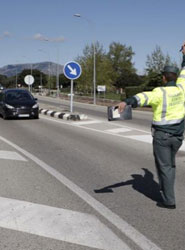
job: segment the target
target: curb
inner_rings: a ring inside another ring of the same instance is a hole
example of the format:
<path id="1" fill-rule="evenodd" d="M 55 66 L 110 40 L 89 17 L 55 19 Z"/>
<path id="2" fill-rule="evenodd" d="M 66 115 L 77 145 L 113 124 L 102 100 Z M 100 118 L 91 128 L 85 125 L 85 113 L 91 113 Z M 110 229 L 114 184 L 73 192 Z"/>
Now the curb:
<path id="1" fill-rule="evenodd" d="M 84 120 L 87 119 L 87 116 L 83 114 L 73 113 L 68 113 L 56 111 L 45 109 L 39 109 L 39 113 L 45 115 L 49 115 L 49 116 L 61 119 L 70 120 L 76 121 L 80 120 Z"/>

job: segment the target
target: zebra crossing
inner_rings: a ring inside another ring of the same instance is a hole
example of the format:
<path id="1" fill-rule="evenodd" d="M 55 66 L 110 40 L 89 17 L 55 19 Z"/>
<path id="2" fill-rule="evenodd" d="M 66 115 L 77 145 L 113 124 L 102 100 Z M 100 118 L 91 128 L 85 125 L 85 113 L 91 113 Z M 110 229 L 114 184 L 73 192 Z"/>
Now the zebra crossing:
<path id="1" fill-rule="evenodd" d="M 0 159 L 16 160 L 21 161 L 27 161 L 27 159 L 26 159 L 21 155 L 16 152 L 12 151 L 8 151 L 0 150 Z"/>

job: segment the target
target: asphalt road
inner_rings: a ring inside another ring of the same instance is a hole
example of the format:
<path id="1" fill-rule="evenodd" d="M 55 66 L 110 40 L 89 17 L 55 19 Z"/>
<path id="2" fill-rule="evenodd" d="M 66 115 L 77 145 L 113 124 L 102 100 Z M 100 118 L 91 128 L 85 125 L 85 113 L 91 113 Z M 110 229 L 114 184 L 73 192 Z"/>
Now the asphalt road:
<path id="1" fill-rule="evenodd" d="M 73 108 L 74 112 L 77 112 L 88 115 L 88 117 L 93 119 L 97 119 L 97 118 L 102 120 L 107 121 L 107 107 L 105 106 L 101 106 L 90 104 L 75 102 L 73 102 Z M 124 123 L 132 126 L 133 124 L 139 128 L 142 128 L 147 130 L 150 131 L 150 127 L 152 115 L 152 113 L 147 111 L 146 112 L 142 112 L 133 110 L 133 119 L 130 123 L 130 121 L 124 121 Z M 68 101 L 56 98 L 50 98 L 43 96 L 36 96 L 38 99 L 41 107 L 46 105 L 46 107 L 55 107 L 59 110 L 69 111 L 70 109 L 70 102 Z M 117 123 L 123 124 L 123 122 L 118 122 L 117 120 Z"/>
<path id="2" fill-rule="evenodd" d="M 185 175 L 184 162 L 185 151 L 183 146 L 177 157 L 176 193 L 177 210 L 168 210 L 156 207 L 156 201 L 159 197 L 159 193 L 153 158 L 150 131 L 149 127 L 151 114 L 140 112 L 134 112 L 132 121 L 108 122 L 106 118 L 106 108 L 81 104 L 74 104 L 78 112 L 87 113 L 89 118 L 87 121 L 74 122 L 57 119 L 42 115 L 39 120 L 6 120 L 0 119 L 0 243 L 0 249 L 57 250 L 79 250 L 102 249 L 112 250 L 123 249 L 183 250 L 185 243 L 185 207 L 184 184 Z M 59 108 L 66 108 L 63 103 L 59 103 Z M 52 100 L 52 107 L 58 101 Z M 49 101 L 45 99 L 45 103 Z"/>

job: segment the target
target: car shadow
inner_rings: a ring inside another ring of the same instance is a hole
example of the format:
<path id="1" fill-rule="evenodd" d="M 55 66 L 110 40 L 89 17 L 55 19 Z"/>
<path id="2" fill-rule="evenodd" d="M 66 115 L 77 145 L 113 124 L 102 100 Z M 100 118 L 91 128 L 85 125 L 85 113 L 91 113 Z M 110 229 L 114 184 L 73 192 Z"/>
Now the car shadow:
<path id="1" fill-rule="evenodd" d="M 122 182 L 107 186 L 100 189 L 95 189 L 94 192 L 97 193 L 113 193 L 115 188 L 117 188 L 125 186 L 132 185 L 132 188 L 138 192 L 144 195 L 148 198 L 154 201 L 161 201 L 162 199 L 160 192 L 160 189 L 158 183 L 154 180 L 154 176 L 153 175 L 148 169 L 144 168 L 142 168 L 144 171 L 144 175 L 137 174 L 133 174 L 131 175 L 132 179 Z"/>

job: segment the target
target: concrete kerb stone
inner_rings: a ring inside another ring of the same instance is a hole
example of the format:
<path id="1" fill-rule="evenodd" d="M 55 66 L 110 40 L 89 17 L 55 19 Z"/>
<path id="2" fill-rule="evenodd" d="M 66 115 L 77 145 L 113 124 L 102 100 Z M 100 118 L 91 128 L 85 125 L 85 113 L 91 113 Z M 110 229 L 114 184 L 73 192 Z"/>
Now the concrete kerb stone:
<path id="1" fill-rule="evenodd" d="M 39 112 L 40 114 L 49 115 L 49 116 L 61 119 L 70 120 L 76 121 L 81 120 L 86 120 L 88 118 L 87 115 L 77 113 L 73 113 L 63 112 L 55 111 L 47 109 L 41 109 L 43 108 L 39 109 Z"/>

